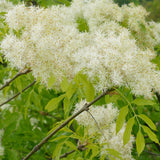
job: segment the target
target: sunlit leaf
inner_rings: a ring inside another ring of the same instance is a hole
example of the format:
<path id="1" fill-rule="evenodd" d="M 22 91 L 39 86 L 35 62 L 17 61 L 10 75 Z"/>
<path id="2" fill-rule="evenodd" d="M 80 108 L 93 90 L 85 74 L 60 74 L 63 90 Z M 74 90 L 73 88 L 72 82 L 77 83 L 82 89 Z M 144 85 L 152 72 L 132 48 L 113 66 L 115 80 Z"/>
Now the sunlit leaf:
<path id="1" fill-rule="evenodd" d="M 54 84 L 56 79 L 55 78 L 54 76 L 50 76 L 49 80 L 48 81 L 48 88 L 51 88 L 53 84 Z"/>
<path id="2" fill-rule="evenodd" d="M 142 127 L 144 131 L 149 137 L 152 141 L 158 144 L 159 144 L 159 141 L 155 133 L 150 130 L 150 128 L 148 128 L 148 127 L 143 125 Z"/>
<path id="3" fill-rule="evenodd" d="M 70 101 L 66 96 L 63 102 L 64 106 L 63 104 L 64 108 L 64 112 L 66 118 L 69 114 L 70 106 Z"/>
<path id="4" fill-rule="evenodd" d="M 122 160 L 124 159 L 121 157 L 121 153 L 120 153 L 117 151 L 113 149 L 106 149 L 108 152 L 108 154 L 113 155 L 113 156 Z"/>
<path id="5" fill-rule="evenodd" d="M 95 95 L 95 90 L 92 84 L 91 85 L 91 81 L 90 83 L 85 75 L 81 75 L 81 73 L 78 78 L 79 78 L 80 82 L 80 84 L 81 82 L 83 86 L 84 84 L 85 89 L 84 94 L 85 92 L 85 97 L 87 101 L 88 102 L 92 101 L 94 99 Z"/>
<path id="6" fill-rule="evenodd" d="M 69 83 L 66 77 L 64 77 L 61 83 L 61 88 L 63 92 L 66 92 L 69 86 Z"/>
<path id="7" fill-rule="evenodd" d="M 59 160 L 60 158 L 62 147 L 64 143 L 58 143 L 56 146 L 56 147 L 52 155 L 52 158 L 56 159 L 54 160 Z"/>
<path id="8" fill-rule="evenodd" d="M 116 122 L 116 133 L 118 133 L 122 127 L 125 121 L 125 118 L 128 113 L 128 106 L 126 106 L 122 108 L 121 109 L 119 113 L 119 115 Z"/>
<path id="9" fill-rule="evenodd" d="M 54 98 L 48 102 L 48 103 L 45 107 L 46 111 L 47 109 L 49 113 L 50 112 L 56 109 L 61 101 L 64 99 L 65 95 L 64 93 L 63 95 L 62 95 L 58 97 Z"/>
<path id="10" fill-rule="evenodd" d="M 156 131 L 157 130 L 155 125 L 150 118 L 149 118 L 145 115 L 144 114 L 141 114 L 137 116 L 142 119 L 144 122 L 145 120 L 145 122 L 151 129 Z"/>
<path id="11" fill-rule="evenodd" d="M 132 128 L 134 124 L 135 120 L 134 122 L 134 117 L 133 117 L 129 119 L 127 123 L 125 131 L 123 137 L 123 143 L 124 145 L 128 143 L 130 139 Z"/>
<path id="12" fill-rule="evenodd" d="M 131 102 L 137 105 L 154 105 L 155 103 L 153 101 L 140 98 L 137 98 L 133 101 Z"/>
<path id="13" fill-rule="evenodd" d="M 143 134 L 142 135 L 141 130 L 139 127 L 139 130 L 137 134 L 136 141 L 136 146 L 138 154 L 139 155 L 140 155 L 142 151 L 143 151 L 145 146 L 145 142 Z"/>

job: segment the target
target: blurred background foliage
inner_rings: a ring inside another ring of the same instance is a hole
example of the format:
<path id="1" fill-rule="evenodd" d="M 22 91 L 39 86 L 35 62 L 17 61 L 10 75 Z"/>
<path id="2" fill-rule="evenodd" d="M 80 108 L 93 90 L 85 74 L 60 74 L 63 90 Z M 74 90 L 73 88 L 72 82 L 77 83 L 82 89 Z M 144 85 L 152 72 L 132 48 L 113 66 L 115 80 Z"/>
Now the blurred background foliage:
<path id="1" fill-rule="evenodd" d="M 148 16 L 148 20 L 159 21 L 160 21 L 160 0 L 113 0 L 121 6 L 125 4 L 134 3 L 137 5 L 139 4 L 144 6 L 149 13 L 150 11 L 150 15 Z"/>

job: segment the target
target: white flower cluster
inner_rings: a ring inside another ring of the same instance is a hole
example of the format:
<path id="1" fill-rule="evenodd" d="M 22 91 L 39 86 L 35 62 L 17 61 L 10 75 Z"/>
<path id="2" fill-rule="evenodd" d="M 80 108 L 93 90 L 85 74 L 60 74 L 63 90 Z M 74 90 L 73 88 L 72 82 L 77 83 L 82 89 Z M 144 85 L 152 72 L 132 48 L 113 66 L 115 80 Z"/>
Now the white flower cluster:
<path id="1" fill-rule="evenodd" d="M 107 149 L 114 149 L 119 152 L 124 160 L 133 160 L 131 153 L 132 147 L 132 143 L 134 140 L 134 138 L 132 136 L 129 142 L 124 146 L 123 143 L 123 136 L 125 129 L 125 124 L 116 136 L 116 124 L 115 120 L 117 117 L 118 113 L 118 109 L 113 106 L 111 102 L 111 104 L 108 104 L 107 107 L 103 106 L 91 106 L 89 110 L 89 111 L 93 116 L 97 122 L 106 139 L 104 139 L 103 135 L 100 134 L 99 138 L 96 141 L 103 145 L 101 152 L 102 156 L 103 154 L 108 155 Z M 94 120 L 88 112 L 82 112 L 76 119 L 79 124 L 86 126 L 84 127 L 88 128 L 88 131 L 89 135 L 93 135 L 95 133 L 100 132 L 97 127 Z M 82 100 L 81 102 L 77 104 L 74 112 L 76 113 L 76 112 L 82 108 L 85 103 L 86 102 Z"/>
<path id="2" fill-rule="evenodd" d="M 6 16 L 6 21 L 10 28 L 10 33 L 6 36 L 2 42 L 1 47 L 3 53 L 13 66 L 23 70 L 26 67 L 31 68 L 35 77 L 40 79 L 42 83 L 48 84 L 47 83 L 50 76 L 54 76 L 56 79 L 55 86 L 58 86 L 65 75 L 70 81 L 79 71 L 83 71 L 93 83 L 96 89 L 109 88 L 113 86 L 125 86 L 130 87 L 135 95 L 143 95 L 147 98 L 151 98 L 153 89 L 160 93 L 160 71 L 156 70 L 156 65 L 150 62 L 156 55 L 153 48 L 160 43 L 160 24 L 152 22 L 146 22 L 145 18 L 148 14 L 144 8 L 140 6 L 135 6 L 132 4 L 120 7 L 111 0 L 74 0 L 70 7 L 62 6 L 53 6 L 47 9 L 35 7 L 30 7 L 28 8 L 23 5 L 19 5 L 10 10 Z M 78 28 L 77 20 L 79 17 L 86 20 L 88 24 L 89 32 L 80 32 Z"/>
<path id="3" fill-rule="evenodd" d="M 7 12 L 11 9 L 13 8 L 13 4 L 12 3 L 5 0 L 0 0 L 0 12 Z"/>
<path id="4" fill-rule="evenodd" d="M 9 10 L 13 8 L 13 4 L 10 2 L 8 2 L 4 0 L 0 0 L 0 28 L 1 28 L 5 27 L 3 23 L 2 19 L 4 19 L 4 13 L 9 11 Z"/>

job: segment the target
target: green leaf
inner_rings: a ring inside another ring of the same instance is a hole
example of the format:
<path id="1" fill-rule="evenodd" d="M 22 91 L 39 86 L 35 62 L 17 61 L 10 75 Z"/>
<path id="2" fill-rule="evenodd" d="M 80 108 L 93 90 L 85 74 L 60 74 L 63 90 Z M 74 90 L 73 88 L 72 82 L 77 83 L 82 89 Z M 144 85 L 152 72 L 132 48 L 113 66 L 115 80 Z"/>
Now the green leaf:
<path id="1" fill-rule="evenodd" d="M 3 65 L 3 60 L 1 56 L 0 57 L 0 61 Z"/>
<path id="2" fill-rule="evenodd" d="M 119 113 L 119 115 L 116 122 L 116 134 L 119 132 L 123 125 L 125 121 L 125 118 L 128 113 L 128 105 L 122 108 L 121 109 Z"/>
<path id="3" fill-rule="evenodd" d="M 143 134 L 142 135 L 141 130 L 140 127 L 136 138 L 136 146 L 138 154 L 139 155 L 140 155 L 142 151 L 143 151 L 145 146 L 145 142 Z"/>
<path id="4" fill-rule="evenodd" d="M 121 153 L 120 153 L 117 151 L 113 149 L 106 149 L 108 152 L 108 154 L 113 155 L 113 156 L 118 158 L 122 160 L 124 159 L 121 157 Z"/>
<path id="5" fill-rule="evenodd" d="M 70 108 L 70 101 L 66 96 L 63 102 L 64 107 L 64 111 L 65 117 L 68 117 Z"/>
<path id="6" fill-rule="evenodd" d="M 73 95 L 75 93 L 76 89 L 75 85 L 72 83 L 70 83 L 69 87 L 67 89 L 66 95 L 69 100 Z"/>
<path id="7" fill-rule="evenodd" d="M 158 144 L 159 144 L 159 141 L 155 133 L 150 130 L 151 129 L 146 126 L 142 125 L 142 127 L 145 133 L 147 133 L 147 134 L 151 140 Z"/>
<path id="8" fill-rule="evenodd" d="M 89 32 L 89 27 L 87 23 L 87 20 L 83 17 L 78 17 L 76 21 L 78 25 L 77 27 L 80 32 Z"/>
<path id="9" fill-rule="evenodd" d="M 20 78 L 18 78 L 15 80 L 16 86 L 19 92 L 21 92 L 23 88 L 22 83 L 23 83 Z"/>
<path id="10" fill-rule="evenodd" d="M 54 3 L 59 4 L 69 6 L 70 4 L 71 3 L 67 0 L 53 0 L 53 2 L 56 2 Z"/>
<path id="11" fill-rule="evenodd" d="M 71 142 L 70 141 L 66 141 L 65 144 L 72 149 L 77 150 L 77 146 Z"/>
<path id="12" fill-rule="evenodd" d="M 120 100 L 121 100 L 121 96 L 119 95 L 113 94 L 115 95 L 109 96 L 111 95 L 106 95 L 105 97 L 105 101 L 108 105 L 108 103 L 113 103 L 117 104 L 117 101 Z"/>
<path id="13" fill-rule="evenodd" d="M 145 115 L 144 114 L 141 114 L 137 116 L 142 119 L 144 121 L 145 121 L 146 124 L 153 130 L 157 131 L 155 124 L 152 122 L 152 120 Z"/>
<path id="14" fill-rule="evenodd" d="M 130 139 L 130 137 L 132 129 L 133 126 L 135 121 L 134 122 L 134 117 L 133 117 L 129 119 L 127 123 L 125 131 L 123 135 L 123 143 L 124 145 L 127 144 Z"/>
<path id="15" fill-rule="evenodd" d="M 32 103 L 36 104 L 34 105 L 40 108 L 42 111 L 43 108 L 41 106 L 41 99 L 39 95 L 39 93 L 38 95 L 35 91 L 31 91 L 29 95 L 30 95 L 30 99 L 31 103 Z"/>
<path id="16" fill-rule="evenodd" d="M 102 154 L 104 155 L 101 155 L 100 160 L 105 160 L 106 156 L 106 154 Z"/>
<path id="17" fill-rule="evenodd" d="M 50 112 L 54 110 L 58 107 L 58 104 L 62 101 L 65 96 L 65 94 L 62 95 L 58 97 L 54 98 L 48 102 L 48 103 L 45 107 L 46 111 L 47 109 L 49 113 Z"/>
<path id="18" fill-rule="evenodd" d="M 153 101 L 139 98 L 137 98 L 133 101 L 131 102 L 137 105 L 154 105 L 155 103 Z"/>
<path id="19" fill-rule="evenodd" d="M 75 160 L 85 160 L 81 157 L 79 157 Z"/>
<path id="20" fill-rule="evenodd" d="M 50 76 L 49 80 L 48 81 L 48 88 L 51 88 L 52 86 L 55 82 L 56 78 L 54 76 Z"/>
<path id="21" fill-rule="evenodd" d="M 69 86 L 69 83 L 66 77 L 64 77 L 61 83 L 61 88 L 63 92 L 66 92 Z"/>
<path id="22" fill-rule="evenodd" d="M 92 151 L 92 153 L 90 159 L 93 159 L 93 157 L 97 156 L 99 152 L 99 147 L 98 146 L 94 144 L 89 144 L 91 145 L 87 145 L 87 149 L 91 149 Z"/>
<path id="23" fill-rule="evenodd" d="M 95 95 L 95 90 L 92 84 L 90 83 L 92 82 L 89 82 L 86 76 L 81 74 L 80 73 L 78 77 L 80 82 L 80 84 L 81 82 L 83 86 L 84 84 L 85 89 L 84 94 L 85 92 L 85 97 L 87 101 L 88 102 L 92 101 L 94 99 Z"/>
<path id="24" fill-rule="evenodd" d="M 108 158 L 111 160 L 116 160 L 116 159 L 109 155 L 108 154 Z"/>
<path id="25" fill-rule="evenodd" d="M 55 160 L 59 160 L 60 158 L 62 147 L 64 143 L 58 143 L 56 146 L 54 151 L 52 155 L 52 158 L 55 158 Z"/>
<path id="26" fill-rule="evenodd" d="M 10 160 L 17 160 L 18 158 L 18 153 L 14 150 L 10 149 L 12 150 L 8 150 L 8 152 L 7 159 Z"/>
<path id="27" fill-rule="evenodd" d="M 60 136 L 55 138 L 49 141 L 49 142 L 53 142 L 63 139 L 68 139 L 70 137 L 66 135 L 62 135 Z"/>

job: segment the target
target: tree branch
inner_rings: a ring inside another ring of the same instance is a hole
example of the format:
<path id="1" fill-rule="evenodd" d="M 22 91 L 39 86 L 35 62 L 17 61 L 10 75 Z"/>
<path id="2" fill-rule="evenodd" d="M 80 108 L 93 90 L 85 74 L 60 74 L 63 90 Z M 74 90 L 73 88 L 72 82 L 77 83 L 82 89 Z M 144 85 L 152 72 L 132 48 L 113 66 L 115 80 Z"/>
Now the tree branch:
<path id="1" fill-rule="evenodd" d="M 8 81 L 1 87 L 0 86 L 0 90 L 1 90 L 6 87 L 9 86 L 10 83 L 20 76 L 28 73 L 32 71 L 29 69 L 28 69 L 23 72 L 18 72 L 13 78 Z"/>
<path id="2" fill-rule="evenodd" d="M 28 155 L 22 160 L 26 160 L 30 158 L 33 154 L 39 150 L 40 150 L 40 149 L 44 144 L 48 142 L 48 140 L 60 130 L 64 127 L 72 120 L 76 117 L 83 112 L 88 110 L 89 107 L 103 97 L 111 91 L 113 91 L 113 89 L 108 91 L 105 90 L 103 91 L 101 95 L 100 95 L 92 101 L 90 103 L 86 104 L 76 113 L 69 118 L 58 127 L 53 131 L 38 144 L 32 149 L 30 153 L 28 153 Z"/>
<path id="3" fill-rule="evenodd" d="M 35 80 L 25 88 L 20 92 L 19 92 L 15 95 L 7 100 L 1 104 L 0 103 L 0 107 L 9 102 L 18 96 L 30 87 L 36 83 L 36 80 Z"/>
<path id="4" fill-rule="evenodd" d="M 78 144 L 77 148 L 79 151 L 83 151 L 87 149 L 88 148 L 84 148 L 86 147 L 88 143 L 80 144 L 82 143 L 78 141 L 77 146 Z M 77 150 L 72 150 L 70 151 L 65 153 L 58 158 L 60 159 L 65 158 L 69 155 L 75 152 Z M 51 158 L 50 158 L 49 160 L 56 160 Z"/>
<path id="5" fill-rule="evenodd" d="M 95 122 L 96 125 L 98 129 L 101 133 L 105 140 L 106 140 L 106 138 L 98 123 L 94 117 L 91 113 L 91 112 L 88 111 L 90 110 L 87 111 Z"/>
<path id="6" fill-rule="evenodd" d="M 73 153 L 74 152 L 76 151 L 74 150 L 71 151 L 66 153 L 64 153 L 64 154 L 60 156 L 60 159 L 64 158 Z"/>
<path id="7" fill-rule="evenodd" d="M 152 152 L 145 150 L 143 151 L 145 152 L 155 156 L 160 156 L 160 154 Z"/>

